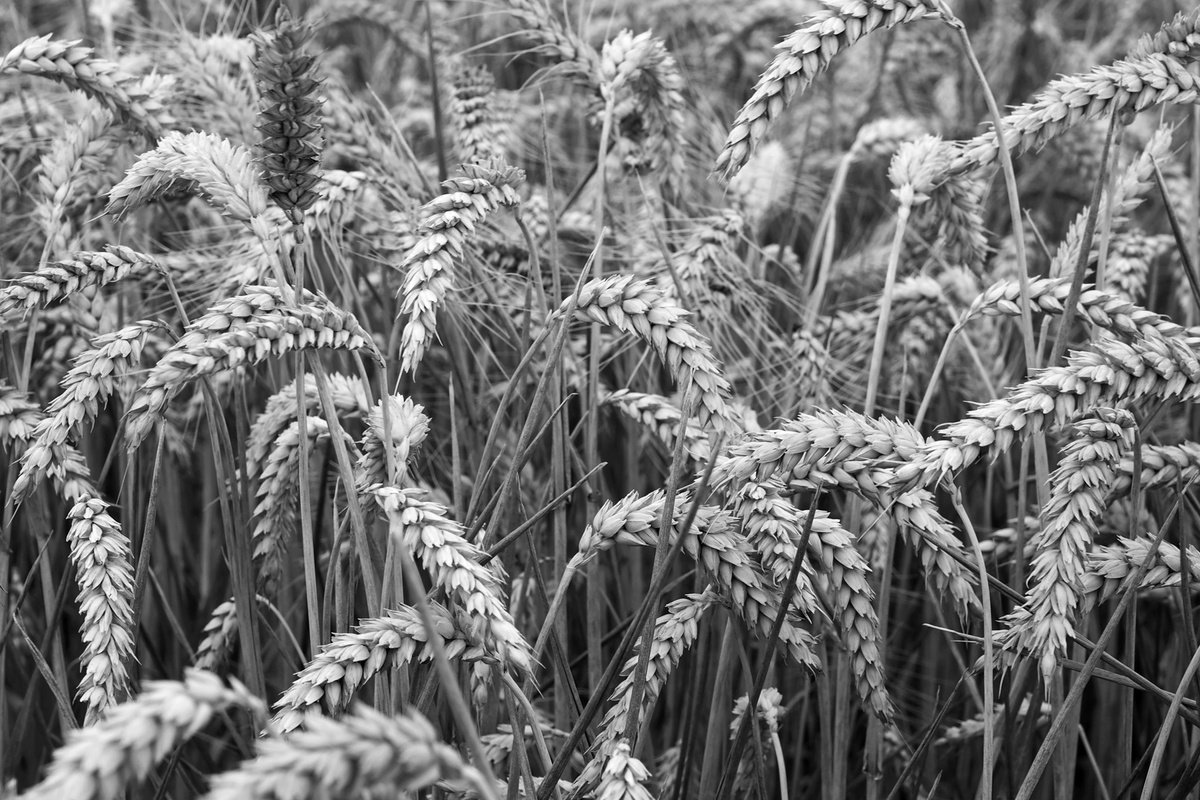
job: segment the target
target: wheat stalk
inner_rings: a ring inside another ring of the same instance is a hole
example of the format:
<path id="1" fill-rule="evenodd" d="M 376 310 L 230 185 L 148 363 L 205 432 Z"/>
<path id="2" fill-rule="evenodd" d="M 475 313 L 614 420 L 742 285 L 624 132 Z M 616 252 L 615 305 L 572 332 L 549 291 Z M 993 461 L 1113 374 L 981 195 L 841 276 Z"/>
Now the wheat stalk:
<path id="1" fill-rule="evenodd" d="M 202 731 L 216 714 L 235 707 L 246 708 L 257 717 L 266 719 L 266 710 L 262 702 L 239 683 L 231 680 L 228 686 L 212 673 L 189 669 L 183 681 L 155 681 L 147 683 L 143 692 L 134 699 L 116 706 L 97 724 L 69 733 L 66 744 L 56 750 L 46 778 L 22 795 L 23 800 L 115 800 L 124 796 L 127 784 L 145 779 L 156 764 L 164 759 L 178 746 Z"/>
<path id="2" fill-rule="evenodd" d="M 315 715 L 308 720 L 307 727 L 285 739 L 266 739 L 259 742 L 257 756 L 234 770 L 215 777 L 205 800 L 309 800 L 316 797 L 360 797 L 372 792 L 405 793 L 422 789 L 444 779 L 454 786 L 484 787 L 482 777 L 452 748 L 442 742 L 432 724 L 414 710 L 389 716 L 360 705 L 338 721 Z"/>
<path id="3" fill-rule="evenodd" d="M 728 180 L 739 171 L 796 94 L 805 92 L 816 77 L 827 68 L 836 55 L 872 31 L 926 18 L 939 16 L 933 5 L 922 0 L 825 0 L 826 8 L 811 16 L 777 46 L 778 53 L 757 82 L 753 94 L 738 113 L 715 166 Z"/>

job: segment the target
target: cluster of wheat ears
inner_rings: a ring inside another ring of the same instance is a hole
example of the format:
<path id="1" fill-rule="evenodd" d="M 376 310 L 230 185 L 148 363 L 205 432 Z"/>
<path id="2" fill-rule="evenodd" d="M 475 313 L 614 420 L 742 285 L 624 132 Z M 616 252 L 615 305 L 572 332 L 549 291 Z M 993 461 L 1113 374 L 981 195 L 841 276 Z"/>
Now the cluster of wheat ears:
<path id="1" fill-rule="evenodd" d="M 851 0 L 548 3 L 543 0 L 338 0 L 286 3 L 16 2 L 0 30 L 0 454 L 0 797 L 639 799 L 1200 797 L 1200 658 L 1191 587 L 1200 585 L 1200 502 L 1200 235 L 1200 14 L 1163 2 Z"/>

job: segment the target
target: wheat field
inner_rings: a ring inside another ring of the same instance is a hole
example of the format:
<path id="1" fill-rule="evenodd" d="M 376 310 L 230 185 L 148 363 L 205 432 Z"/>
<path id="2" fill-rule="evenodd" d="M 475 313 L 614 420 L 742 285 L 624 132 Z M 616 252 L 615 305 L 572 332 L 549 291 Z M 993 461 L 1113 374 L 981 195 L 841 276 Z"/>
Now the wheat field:
<path id="1" fill-rule="evenodd" d="M 1117 800 L 1200 799 L 1200 663 L 1195 600 L 1200 564 L 1200 9 L 1173 2 L 1108 0 L 648 0 L 9 0 L 0 6 L 0 464 L 0 798 L 643 800 Z"/>

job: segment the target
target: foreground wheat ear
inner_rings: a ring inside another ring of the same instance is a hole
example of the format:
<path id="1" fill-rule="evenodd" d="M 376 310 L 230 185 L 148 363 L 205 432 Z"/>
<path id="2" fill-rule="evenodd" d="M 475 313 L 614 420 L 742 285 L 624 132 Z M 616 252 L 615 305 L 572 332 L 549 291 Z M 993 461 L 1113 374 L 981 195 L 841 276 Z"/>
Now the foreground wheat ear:
<path id="1" fill-rule="evenodd" d="M 780 116 L 796 94 L 804 92 L 816 77 L 827 68 L 835 56 L 863 36 L 875 30 L 938 15 L 933 2 L 922 0 L 824 0 L 826 8 L 810 17 L 776 47 L 779 52 L 758 81 L 751 97 L 738 113 L 724 146 L 716 161 L 715 170 L 729 180 L 742 168 L 766 135 L 774 121 Z"/>
<path id="2" fill-rule="evenodd" d="M 225 682 L 211 673 L 193 669 L 182 682 L 160 681 L 148 683 L 142 693 L 134 699 L 111 708 L 100 722 L 70 734 L 67 743 L 56 751 L 46 779 L 21 796 L 29 800 L 49 800 L 68 797 L 83 800 L 115 800 L 123 796 L 131 783 L 145 779 L 152 769 L 178 746 L 203 730 L 221 712 L 234 708 L 247 709 L 258 721 L 267 718 L 264 703 L 235 681 Z"/>

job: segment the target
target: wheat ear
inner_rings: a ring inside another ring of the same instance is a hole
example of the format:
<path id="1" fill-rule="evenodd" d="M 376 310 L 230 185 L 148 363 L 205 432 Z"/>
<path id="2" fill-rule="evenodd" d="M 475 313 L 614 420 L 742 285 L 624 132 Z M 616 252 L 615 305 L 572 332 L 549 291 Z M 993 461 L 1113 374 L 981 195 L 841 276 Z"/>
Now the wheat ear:
<path id="1" fill-rule="evenodd" d="M 420 790 L 444 779 L 456 787 L 483 787 L 483 778 L 452 748 L 442 742 L 432 724 L 414 710 L 389 716 L 360 705 L 338 721 L 316 715 L 309 720 L 306 728 L 285 739 L 260 740 L 257 756 L 234 770 L 215 777 L 205 800 L 308 800 L 312 798 L 359 797 L 386 790 L 394 796 Z"/>
<path id="2" fill-rule="evenodd" d="M 143 692 L 134 699 L 114 707 L 96 724 L 70 733 L 66 743 L 56 751 L 46 778 L 22 795 L 23 800 L 113 800 L 125 796 L 126 787 L 132 782 L 145 779 L 153 768 L 178 746 L 203 730 L 215 715 L 229 708 L 246 708 L 260 720 L 266 720 L 266 706 L 242 685 L 232 679 L 228 686 L 212 673 L 189 669 L 183 681 L 156 681 L 147 683 Z"/>
<path id="3" fill-rule="evenodd" d="M 1092 68 L 1088 73 L 1068 76 L 1053 81 L 1031 102 L 1017 107 L 1001 120 L 1006 146 L 1018 154 L 1041 146 L 1067 129 L 1084 121 L 1104 118 L 1113 113 L 1136 113 L 1164 103 L 1195 103 L 1197 96 L 1197 79 L 1187 71 L 1187 63 L 1170 55 L 1152 52 Z M 951 165 L 951 172 L 965 172 L 992 165 L 998 157 L 995 131 L 990 130 L 964 143 L 961 156 Z"/>
<path id="4" fill-rule="evenodd" d="M 628 741 L 622 740 L 615 744 L 606 757 L 598 785 L 594 794 L 595 800 L 654 800 L 654 795 L 643 785 L 650 777 L 649 771 L 640 760 L 633 756 Z"/>
<path id="5" fill-rule="evenodd" d="M 125 433 L 127 448 L 136 448 L 162 417 L 170 400 L 189 382 L 220 371 L 251 364 L 295 350 L 329 348 L 376 353 L 374 342 L 353 315 L 320 298 L 291 307 L 283 307 L 277 287 L 248 287 L 248 293 L 219 304 L 191 324 L 180 339 L 152 369 L 130 404 Z"/>
<path id="6" fill-rule="evenodd" d="M 1149 566 L 1137 588 L 1139 590 L 1174 588 L 1182 583 L 1183 561 L 1180 549 L 1175 545 L 1165 542 L 1160 543 L 1156 551 L 1151 552 L 1152 541 L 1146 538 L 1134 539 L 1120 537 L 1116 544 L 1095 548 L 1088 556 L 1087 570 L 1082 581 L 1085 594 L 1081 607 L 1085 612 L 1114 596 L 1127 576 L 1149 560 Z M 1191 586 L 1200 585 L 1200 551 L 1188 545 L 1187 556 Z"/>
<path id="7" fill-rule="evenodd" d="M 688 312 L 676 305 L 650 282 L 619 275 L 587 282 L 581 289 L 575 311 L 577 318 L 613 327 L 627 334 L 634 335 L 648 343 L 665 363 L 685 394 L 697 400 L 697 414 L 702 424 L 711 421 L 719 429 L 735 433 L 743 427 L 728 402 L 730 386 L 712 352 L 711 345 L 687 320 Z M 567 299 L 551 319 L 561 318 L 571 305 Z"/>
<path id="8" fill-rule="evenodd" d="M 1174 445 L 1142 445 L 1140 483 L 1142 489 L 1147 490 L 1185 484 L 1200 479 L 1200 443 L 1187 441 Z M 1109 488 L 1111 498 L 1127 495 L 1130 491 L 1136 463 L 1131 455 L 1125 455 L 1120 461 L 1118 472 Z"/>
<path id="9" fill-rule="evenodd" d="M 651 708 L 685 653 L 696 640 L 700 619 L 717 600 L 716 594 L 709 590 L 699 594 L 691 594 L 669 603 L 665 614 L 658 617 L 655 624 L 643 700 L 644 708 Z M 592 756 L 573 785 L 578 789 L 591 785 L 601 778 L 607 758 L 614 750 L 620 737 L 631 735 L 625 728 L 631 713 L 633 674 L 639 659 L 635 656 L 627 660 L 622 669 L 622 679 L 613 692 L 613 704 L 606 713 L 593 746 Z"/>
<path id="10" fill-rule="evenodd" d="M 876 30 L 939 15 L 932 4 L 917 0 L 825 0 L 825 8 L 802 22 L 798 28 L 777 45 L 778 53 L 758 81 L 751 97 L 738 113 L 723 148 L 716 161 L 715 169 L 730 179 L 738 172 L 797 93 L 803 93 L 817 76 L 826 69 L 838 53 L 851 46 L 861 37 Z"/>
<path id="11" fill-rule="evenodd" d="M 81 497 L 67 514 L 70 524 L 67 535 L 70 558 L 79 588 L 77 601 L 83 617 L 81 635 L 84 646 L 81 661 L 82 676 L 77 696 L 87 705 L 85 724 L 94 724 L 111 707 L 125 699 L 129 690 L 128 664 L 135 659 L 132 603 L 134 590 L 132 558 L 128 539 L 117 522 L 110 516 L 107 503 L 97 498 Z"/>
<path id="12" fill-rule="evenodd" d="M 63 300 L 88 287 L 101 287 L 158 267 L 156 262 L 149 256 L 121 246 L 110 246 L 103 252 L 79 252 L 69 261 L 53 262 L 36 272 L 20 276 L 0 290 L 0 318 L 19 313 L 26 317 L 32 311 Z"/>
<path id="13" fill-rule="evenodd" d="M 156 94 L 148 89 L 150 84 L 125 73 L 117 64 L 96 56 L 92 48 L 84 46 L 77 40 L 57 40 L 48 35 L 28 39 L 14 47 L 0 62 L 0 74 L 11 71 L 41 76 L 60 82 L 70 88 L 83 91 L 152 140 L 158 140 L 175 122 Z"/>
<path id="14" fill-rule="evenodd" d="M 449 600 L 457 620 L 470 640 L 479 644 L 490 657 L 504 664 L 519 674 L 527 674 L 532 666 L 531 648 L 516 626 L 504 602 L 504 592 L 499 580 L 493 572 L 480 564 L 484 554 L 465 538 L 465 532 L 460 524 L 446 517 L 447 509 L 441 505 L 420 499 L 423 490 L 378 486 L 368 490 L 387 515 L 391 534 L 397 544 L 408 548 L 417 555 Z"/>
<path id="15" fill-rule="evenodd" d="M 433 656 L 427 645 L 429 634 L 416 610 L 407 605 L 386 611 L 384 616 L 361 620 L 356 631 L 336 634 L 297 675 L 296 679 L 274 705 L 277 710 L 271 724 L 279 732 L 285 734 L 304 726 L 323 707 L 326 713 L 335 713 L 346 707 L 361 685 L 382 671 L 401 667 L 414 661 L 429 661 Z M 434 620 L 434 635 L 440 637 L 449 658 L 474 661 L 484 657 L 483 651 L 465 639 L 448 611 L 440 605 L 430 604 Z"/>
<path id="16" fill-rule="evenodd" d="M 467 239 L 488 214 L 501 207 L 515 207 L 520 201 L 515 189 L 524 179 L 524 172 L 511 168 L 495 169 L 478 165 L 462 165 L 464 177 L 450 179 L 442 185 L 446 192 L 421 208 L 423 220 L 418 232 L 420 238 L 407 254 L 402 265 L 407 273 L 398 295 L 401 301 L 399 313 L 408 317 L 401 337 L 401 372 L 413 372 L 419 364 L 436 333 L 436 314 L 452 285 L 452 267 L 463 259 Z"/>
<path id="17" fill-rule="evenodd" d="M 750 547 L 741 533 L 731 526 L 728 515 L 711 507 L 700 507 L 693 528 L 683 533 L 682 550 L 711 574 L 716 585 L 748 626 L 760 636 L 768 636 L 781 610 L 782 601 L 779 589 L 754 561 Z M 581 537 L 578 553 L 568 565 L 570 571 L 596 554 L 619 543 L 655 547 L 665 500 L 665 494 L 660 490 L 643 496 L 633 493 L 616 502 L 606 502 L 597 512 Z M 781 643 L 796 662 L 814 669 L 819 668 L 819 660 L 814 652 L 815 639 L 798 624 L 789 609 L 779 634 Z M 677 537 L 690 497 L 685 492 L 677 498 L 671 534 Z"/>
<path id="18" fill-rule="evenodd" d="M 27 392 L 22 392 L 0 379 L 0 444 L 12 452 L 28 452 L 33 448 L 38 432 L 46 422 L 47 417 L 40 407 L 30 399 Z M 80 498 L 97 496 L 89 469 L 81 453 L 70 444 L 64 444 L 54 452 L 47 451 L 47 463 L 42 465 L 40 475 L 50 475 L 59 494 L 64 498 L 73 502 Z M 28 488 L 18 497 L 14 486 L 14 503 L 28 494 Z"/>
<path id="19" fill-rule="evenodd" d="M 1092 415 L 1073 424 L 1070 428 L 1062 462 L 1051 478 L 1051 496 L 1040 516 L 1041 528 L 1034 542 L 1036 552 L 1032 563 L 1031 586 L 1026 594 L 1024 605 L 1005 617 L 1011 628 L 1000 639 L 1007 648 L 1029 650 L 1039 661 L 1043 677 L 1048 681 L 1074 634 L 1074 624 L 1082 601 L 1087 554 L 1094 539 L 1108 486 L 1112 482 L 1121 456 L 1131 447 L 1136 423 L 1127 411 L 1100 408 Z"/>
<path id="20" fill-rule="evenodd" d="M 53 256 L 66 252 L 70 233 L 67 217 L 68 209 L 78 205 L 82 195 L 82 179 L 95 163 L 103 161 L 116 143 L 110 131 L 113 121 L 112 112 L 100 105 L 91 102 L 77 125 L 68 129 L 58 136 L 41 160 L 38 178 L 38 188 L 41 196 L 33 211 L 49 247 L 49 254 Z"/>
<path id="21" fill-rule="evenodd" d="M 356 467 L 356 480 L 361 490 L 373 485 L 386 483 L 388 479 L 388 449 L 396 469 L 395 481 L 404 482 L 408 463 L 429 432 L 430 420 L 423 412 L 423 407 L 400 395 L 393 395 L 382 399 L 371 410 L 367 417 L 367 427 L 362 440 L 361 455 Z M 383 405 L 388 402 L 389 432 L 384 424 Z M 391 443 L 385 447 L 385 438 Z"/>

